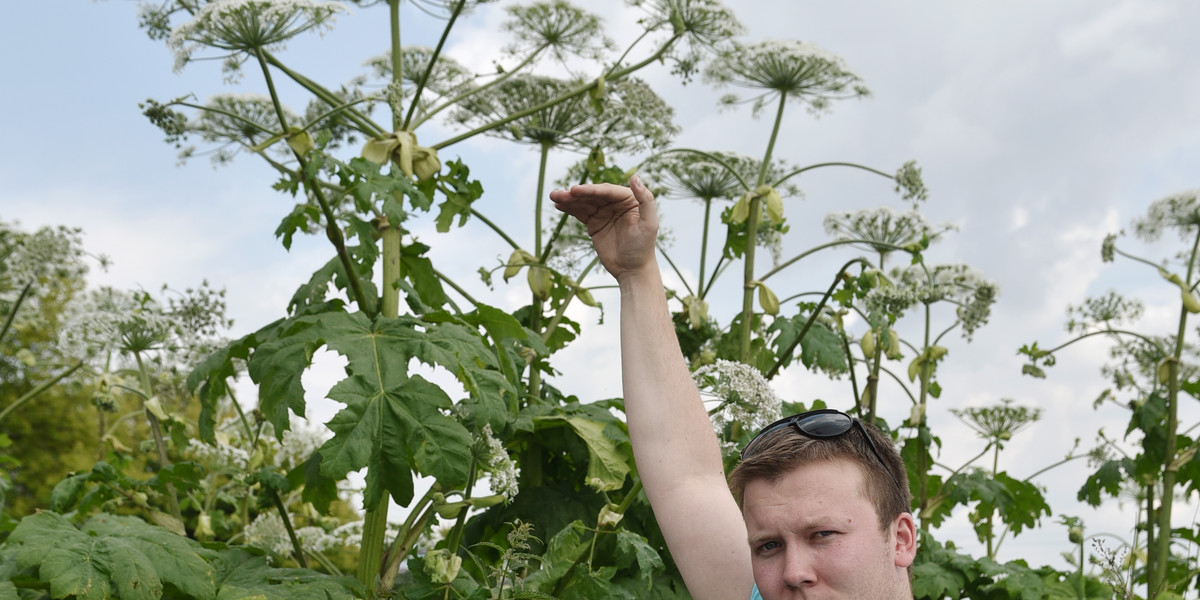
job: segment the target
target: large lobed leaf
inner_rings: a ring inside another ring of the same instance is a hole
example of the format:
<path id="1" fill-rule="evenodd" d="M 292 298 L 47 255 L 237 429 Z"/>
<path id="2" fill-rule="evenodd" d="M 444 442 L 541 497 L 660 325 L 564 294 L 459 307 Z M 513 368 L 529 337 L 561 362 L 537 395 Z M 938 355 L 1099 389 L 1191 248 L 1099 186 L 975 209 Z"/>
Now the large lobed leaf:
<path id="1" fill-rule="evenodd" d="M 204 551 L 196 543 L 133 517 L 104 514 L 97 515 L 86 522 L 81 531 L 62 516 L 52 512 L 41 512 L 23 519 L 6 542 L 20 569 L 36 567 L 38 579 L 50 583 L 51 595 L 55 598 L 87 598 L 156 599 L 161 597 L 166 583 L 198 600 L 213 600 L 216 596 L 212 567 L 199 553 Z"/>

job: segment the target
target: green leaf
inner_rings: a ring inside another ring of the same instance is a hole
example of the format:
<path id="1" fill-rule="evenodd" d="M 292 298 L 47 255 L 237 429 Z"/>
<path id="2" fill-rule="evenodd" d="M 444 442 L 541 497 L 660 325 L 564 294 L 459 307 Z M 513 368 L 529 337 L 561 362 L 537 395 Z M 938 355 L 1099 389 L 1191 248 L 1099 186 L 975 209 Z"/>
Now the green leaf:
<path id="1" fill-rule="evenodd" d="M 1107 461 L 1094 473 L 1086 479 L 1085 483 L 1077 493 L 1077 500 L 1086 502 L 1092 506 L 1099 506 L 1101 502 L 1101 495 L 1102 491 L 1115 498 L 1119 494 L 1121 484 L 1124 480 L 1124 473 L 1132 472 L 1133 466 L 1129 459 L 1118 459 Z"/>
<path id="2" fill-rule="evenodd" d="M 965 577 L 960 573 L 940 564 L 932 563 L 924 563 L 913 567 L 912 572 L 912 587 L 915 598 L 927 598 L 936 599 L 960 597 L 959 593 L 967 583 Z"/>
<path id="3" fill-rule="evenodd" d="M 630 452 L 621 448 L 616 440 L 605 432 L 611 424 L 579 416 L 562 417 L 551 416 L 537 419 L 547 421 L 562 420 L 567 422 L 588 447 L 589 455 L 587 474 L 587 484 L 599 491 L 613 491 L 622 488 L 626 475 L 630 472 L 629 460 L 631 456 Z"/>
<path id="4" fill-rule="evenodd" d="M 51 511 L 61 513 L 70 511 L 76 505 L 91 473 L 78 473 L 69 475 L 57 484 L 51 492 L 49 505 Z"/>
<path id="5" fill-rule="evenodd" d="M 651 546 L 646 538 L 629 530 L 623 529 L 617 531 L 617 546 L 618 554 L 615 565 L 619 568 L 624 568 L 636 563 L 639 577 L 648 579 L 657 571 L 663 568 L 664 564 L 657 551 Z"/>
<path id="6" fill-rule="evenodd" d="M 466 481 L 472 438 L 460 424 L 438 411 L 451 407 L 451 401 L 440 388 L 418 376 L 386 388 L 361 376 L 356 375 L 339 383 L 331 391 L 328 397 L 347 406 L 326 424 L 335 434 L 319 450 L 324 458 L 321 467 L 322 475 L 341 480 L 350 472 L 369 466 L 365 503 L 380 500 L 384 487 L 399 504 L 406 505 L 412 500 L 411 470 L 433 476 L 448 486 L 462 485 Z"/>
<path id="7" fill-rule="evenodd" d="M 20 600 L 16 586 L 10 581 L 0 581 L 0 600 Z"/>
<path id="8" fill-rule="evenodd" d="M 478 180 L 469 180 L 469 168 L 461 161 L 450 161 L 446 164 L 447 172 L 442 174 L 440 178 L 446 198 L 440 206 L 440 210 L 436 220 L 436 226 L 438 231 L 443 233 L 448 232 L 452 225 L 455 217 L 459 217 L 458 222 L 459 227 L 465 225 L 471 213 L 471 204 L 482 196 L 483 188 Z"/>
<path id="9" fill-rule="evenodd" d="M 36 566 L 39 580 L 49 583 L 52 597 L 148 599 L 161 597 L 164 582 L 198 600 L 214 600 L 215 594 L 211 567 L 198 553 L 200 549 L 195 542 L 133 517 L 100 514 L 87 521 L 81 532 L 59 514 L 46 511 L 24 518 L 5 543 L 14 548 L 18 567 L 23 569 Z"/>
<path id="10" fill-rule="evenodd" d="M 426 306 L 438 308 L 443 306 L 450 301 L 442 286 L 440 278 L 436 275 L 431 261 L 423 255 L 430 247 L 417 243 L 413 243 L 404 247 L 401 254 L 402 271 Z"/>
<path id="11" fill-rule="evenodd" d="M 39 579 L 50 584 L 51 595 L 55 598 L 75 597 L 81 600 L 103 600 L 111 597 L 111 583 L 108 575 L 102 567 L 107 561 L 98 552 L 99 541 L 89 539 L 77 544 L 67 545 L 53 549 L 41 558 L 38 573 Z"/>
<path id="12" fill-rule="evenodd" d="M 110 537 L 105 540 L 102 549 L 109 567 L 112 580 L 116 585 L 119 597 L 123 600 L 156 600 L 162 596 L 163 590 L 162 582 L 150 558 L 123 539 Z"/>
<path id="13" fill-rule="evenodd" d="M 312 454 L 306 461 L 289 472 L 288 479 L 294 489 L 303 484 L 302 500 L 311 503 L 322 514 L 328 514 L 332 502 L 338 498 L 337 480 L 322 475 L 320 470 L 322 459 L 322 454 L 318 451 Z"/>
<path id="14" fill-rule="evenodd" d="M 105 514 L 99 514 L 86 522 L 82 528 L 86 534 L 102 537 L 117 538 L 148 557 L 148 564 L 153 565 L 160 580 L 198 599 L 207 600 L 215 598 L 212 567 L 201 557 L 199 545 L 187 538 L 174 534 L 163 528 L 150 525 L 134 517 Z"/>
<path id="15" fill-rule="evenodd" d="M 285 568 L 274 568 L 267 565 L 266 557 L 240 549 L 230 549 L 222 552 L 213 561 L 218 590 L 216 600 L 347 600 L 366 597 L 364 590 L 353 578 L 331 576 L 307 569 Z"/>

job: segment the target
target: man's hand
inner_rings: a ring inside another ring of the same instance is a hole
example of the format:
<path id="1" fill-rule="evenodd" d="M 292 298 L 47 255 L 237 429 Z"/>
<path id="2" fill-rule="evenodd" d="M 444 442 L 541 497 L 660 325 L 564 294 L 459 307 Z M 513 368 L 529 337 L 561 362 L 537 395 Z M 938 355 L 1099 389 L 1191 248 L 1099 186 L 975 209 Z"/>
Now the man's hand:
<path id="1" fill-rule="evenodd" d="M 567 190 L 554 190 L 549 194 L 556 208 L 575 217 L 584 224 L 592 240 L 602 264 L 619 281 L 627 274 L 637 271 L 654 261 L 658 219 L 653 196 L 636 175 L 630 179 L 630 187 L 608 184 L 577 185 Z"/>

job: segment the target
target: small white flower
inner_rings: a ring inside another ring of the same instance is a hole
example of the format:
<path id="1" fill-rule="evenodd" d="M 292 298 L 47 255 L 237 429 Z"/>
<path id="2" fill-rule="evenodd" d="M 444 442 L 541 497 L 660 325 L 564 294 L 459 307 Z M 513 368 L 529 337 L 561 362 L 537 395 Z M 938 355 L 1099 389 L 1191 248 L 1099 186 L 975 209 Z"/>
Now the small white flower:
<path id="1" fill-rule="evenodd" d="M 1145 217 L 1133 221 L 1134 234 L 1148 243 L 1158 240 L 1166 228 L 1175 228 L 1186 240 L 1194 235 L 1194 231 L 1200 227 L 1200 187 L 1165 197 L 1151 204 Z"/>
<path id="2" fill-rule="evenodd" d="M 485 424 L 482 431 L 484 442 L 489 453 L 486 469 L 490 474 L 490 488 L 493 493 L 503 495 L 509 502 L 519 493 L 519 469 L 500 441 L 494 437 L 490 424 Z"/>
<path id="3" fill-rule="evenodd" d="M 292 545 L 282 520 L 275 511 L 261 512 L 250 525 L 246 527 L 244 534 L 246 543 L 252 546 L 280 554 L 289 554 L 292 550 Z"/>
<path id="4" fill-rule="evenodd" d="M 197 11 L 191 20 L 175 28 L 166 42 L 176 57 L 175 70 L 181 70 L 199 49 L 206 46 L 240 54 L 264 50 L 278 49 L 286 40 L 308 30 L 324 31 L 330 27 L 335 15 L 346 10 L 341 3 L 315 0 L 213 0 Z"/>
<path id="5" fill-rule="evenodd" d="M 739 362 L 717 359 L 713 364 L 702 367 L 693 374 L 694 381 L 703 392 L 714 397 L 722 403 L 712 417 L 714 426 L 719 433 L 731 423 L 739 423 L 746 431 L 755 431 L 778 419 L 780 414 L 780 401 L 775 395 L 768 382 L 757 369 Z"/>

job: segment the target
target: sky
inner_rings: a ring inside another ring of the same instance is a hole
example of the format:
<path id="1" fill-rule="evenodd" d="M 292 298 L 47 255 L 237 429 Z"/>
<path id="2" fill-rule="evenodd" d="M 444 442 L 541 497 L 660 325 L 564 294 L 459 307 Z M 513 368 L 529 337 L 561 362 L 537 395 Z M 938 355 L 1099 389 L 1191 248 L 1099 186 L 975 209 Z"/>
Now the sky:
<path id="1" fill-rule="evenodd" d="M 1200 5 L 1186 1 L 1018 0 L 1003 3 L 865 0 L 853 3 L 747 0 L 728 3 L 747 28 L 745 40 L 799 39 L 839 53 L 874 92 L 867 100 L 842 102 L 818 119 L 794 105 L 785 118 L 775 154 L 796 165 L 849 160 L 891 172 L 910 158 L 920 163 L 931 196 L 921 209 L 932 223 L 952 222 L 958 229 L 928 251 L 928 262 L 966 262 L 997 283 L 1001 291 L 991 319 L 969 343 L 953 334 L 930 419 L 944 441 L 940 462 L 955 466 L 983 445 L 948 410 L 1009 400 L 1042 409 L 1041 421 L 1013 439 L 1001 457 L 1001 469 L 1022 478 L 1065 456 L 1077 437 L 1085 451 L 1101 427 L 1113 438 L 1123 434 L 1128 415 L 1115 407 L 1093 408 L 1108 350 L 1103 343 L 1082 343 L 1064 351 L 1045 381 L 1022 377 L 1017 348 L 1037 340 L 1044 347 L 1066 340 L 1065 308 L 1113 288 L 1145 301 L 1144 331 L 1171 332 L 1178 317 L 1178 296 L 1153 270 L 1130 261 L 1100 262 L 1100 243 L 1164 196 L 1200 187 L 1200 40 L 1195 35 Z M 294 200 L 270 189 L 273 172 L 250 155 L 218 168 L 201 156 L 182 164 L 137 108 L 144 99 L 264 90 L 252 71 L 237 85 L 223 85 L 217 62 L 196 63 L 175 74 L 170 51 L 137 29 L 137 2 L 16 2 L 0 25 L 1 80 L 0 218 L 29 228 L 58 224 L 83 227 L 88 250 L 112 258 L 112 267 L 92 274 L 92 283 L 131 288 L 188 287 L 204 279 L 226 290 L 237 336 L 282 316 L 290 295 L 331 253 L 322 238 L 301 239 L 287 252 L 272 235 Z M 698 78 L 685 86 L 661 67 L 640 74 L 676 111 L 679 147 L 732 150 L 761 157 L 771 120 L 753 118 L 748 107 L 718 111 L 721 93 Z M 443 160 L 461 155 L 486 188 L 478 207 L 520 239 L 531 239 L 538 156 L 528 148 L 477 137 L 442 151 Z M 1080 460 L 1038 478 L 1055 513 L 1039 531 L 1005 540 L 999 557 L 1063 566 L 1059 553 L 1069 549 L 1058 514 L 1083 515 L 1090 533 L 1110 532 L 1128 538 L 1135 513 L 1112 502 L 1096 511 L 1074 501 L 1088 469 Z M 806 197 L 788 204 L 787 255 L 825 241 L 821 221 L 825 213 L 886 205 L 904 209 L 887 180 L 849 170 L 821 169 L 798 181 Z M 386 9 L 356 8 L 325 35 L 295 40 L 279 56 L 317 80 L 333 86 L 365 71 L 361 63 L 387 49 Z M 596 290 L 607 312 L 575 307 L 569 313 L 588 333 L 560 355 L 554 385 L 585 400 L 619 396 L 615 293 Z M 484 262 L 494 267 L 508 255 L 506 245 L 477 224 L 439 236 L 428 223 L 415 229 L 441 269 L 491 303 L 512 311 L 528 301 L 523 282 L 489 291 L 473 272 Z M 471 14 L 447 41 L 447 54 L 476 70 L 489 70 L 505 38 L 503 1 Z M 684 275 L 694 278 L 699 226 L 697 204 L 668 198 L 660 206 Z M 780 397 L 845 406 L 846 384 L 791 368 L 773 382 Z M 856 253 L 850 251 L 800 263 L 780 275 L 780 287 L 823 288 L 836 267 Z M 639 12 L 617 0 L 589 2 L 618 46 L 634 40 Z M 322 356 L 306 378 L 312 419 L 327 419 L 337 405 L 320 399 L 341 370 L 335 358 Z M 405 43 L 432 45 L 441 29 L 406 5 Z M 1170 233 L 1155 245 L 1122 237 L 1121 246 L 1157 262 L 1183 249 Z M 884 417 L 897 422 L 908 414 L 908 401 L 894 392 L 881 400 Z M 962 517 L 945 529 L 942 537 L 978 549 Z M 556 179 L 578 156 L 552 156 L 549 173 Z M 446 138 L 450 129 L 439 125 L 422 131 L 422 144 Z M 1194 498 L 1176 511 L 1182 524 L 1198 519 Z M 1200 420 L 1195 402 L 1183 407 L 1185 428 Z M 727 320 L 734 302 L 716 299 L 713 310 Z M 599 274 L 588 285 L 612 284 Z"/>

